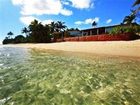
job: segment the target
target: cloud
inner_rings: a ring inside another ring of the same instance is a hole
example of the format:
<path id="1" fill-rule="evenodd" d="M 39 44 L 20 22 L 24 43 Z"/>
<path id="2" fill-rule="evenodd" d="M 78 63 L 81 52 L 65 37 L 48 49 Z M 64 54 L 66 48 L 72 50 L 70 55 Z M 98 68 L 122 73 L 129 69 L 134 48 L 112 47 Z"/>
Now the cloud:
<path id="1" fill-rule="evenodd" d="M 92 24 L 93 22 L 94 21 L 98 23 L 99 21 L 99 17 L 94 17 L 96 18 L 90 18 L 83 21 L 76 21 L 75 24 L 77 25 L 88 24 Z"/>
<path id="2" fill-rule="evenodd" d="M 72 4 L 73 7 L 80 9 L 85 9 L 90 8 L 94 6 L 94 3 L 92 1 L 94 0 L 69 0 Z"/>
<path id="3" fill-rule="evenodd" d="M 61 1 L 63 5 L 70 5 L 70 2 L 66 0 L 63 0 Z"/>
<path id="4" fill-rule="evenodd" d="M 23 2 L 23 0 L 12 0 L 12 3 L 15 5 L 21 5 Z"/>
<path id="5" fill-rule="evenodd" d="M 48 24 L 49 24 L 54 21 L 50 19 L 46 20 L 41 20 L 35 17 L 31 16 L 23 16 L 19 18 L 21 19 L 20 20 L 23 24 L 28 26 L 31 22 L 35 19 L 42 23 L 43 25 Z"/>
<path id="6" fill-rule="evenodd" d="M 45 15 L 43 14 L 52 15 L 56 15 L 60 14 L 68 16 L 72 15 L 72 11 L 67 9 L 64 9 L 62 2 L 59 0 L 12 0 L 13 5 L 20 6 L 21 8 L 21 14 L 24 15 Z"/>
<path id="7" fill-rule="evenodd" d="M 78 25 L 84 24 L 84 22 L 80 21 L 76 21 L 75 24 Z"/>
<path id="8" fill-rule="evenodd" d="M 94 20 L 95 21 L 98 23 L 99 21 L 99 17 L 94 17 L 96 18 L 91 19 L 93 18 L 86 19 L 84 23 L 87 24 L 92 24 Z"/>
<path id="9" fill-rule="evenodd" d="M 0 39 L 0 44 L 2 44 L 2 39 Z"/>
<path id="10" fill-rule="evenodd" d="M 108 19 L 106 22 L 106 24 L 108 24 L 112 22 L 112 19 Z"/>
<path id="11" fill-rule="evenodd" d="M 50 19 L 49 20 L 45 20 L 41 21 L 43 25 L 48 24 L 49 24 L 54 21 Z"/>
<path id="12" fill-rule="evenodd" d="M 66 9 L 63 9 L 59 12 L 62 14 L 66 16 L 68 16 L 72 15 L 73 12 Z"/>
<path id="13" fill-rule="evenodd" d="M 20 20 L 23 24 L 28 25 L 35 19 L 38 20 L 40 20 L 32 16 L 22 16 L 24 17 L 20 17 Z"/>
<path id="14" fill-rule="evenodd" d="M 21 14 L 24 15 L 45 15 L 43 14 L 52 15 L 57 15 L 61 14 L 62 15 L 69 16 L 73 14 L 73 11 L 66 8 L 65 6 L 70 6 L 74 8 L 81 9 L 86 9 L 90 8 L 94 6 L 94 0 L 12 0 L 13 5 L 18 6 L 21 8 Z"/>

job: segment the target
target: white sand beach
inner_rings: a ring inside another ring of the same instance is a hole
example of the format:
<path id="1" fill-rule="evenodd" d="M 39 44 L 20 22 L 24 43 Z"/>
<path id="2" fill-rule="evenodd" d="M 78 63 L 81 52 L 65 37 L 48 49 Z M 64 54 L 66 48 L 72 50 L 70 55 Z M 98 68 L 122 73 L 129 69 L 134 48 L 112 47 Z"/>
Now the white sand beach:
<path id="1" fill-rule="evenodd" d="M 103 55 L 116 56 L 133 57 L 140 57 L 140 40 L 136 40 L 134 41 L 105 41 L 95 42 L 97 41 L 93 42 L 63 42 L 57 43 L 41 44 L 21 44 L 11 45 L 7 45 L 5 46 L 19 47 L 30 48 L 34 48 L 48 50 L 56 50 L 76 52 L 90 53 L 94 54 Z"/>

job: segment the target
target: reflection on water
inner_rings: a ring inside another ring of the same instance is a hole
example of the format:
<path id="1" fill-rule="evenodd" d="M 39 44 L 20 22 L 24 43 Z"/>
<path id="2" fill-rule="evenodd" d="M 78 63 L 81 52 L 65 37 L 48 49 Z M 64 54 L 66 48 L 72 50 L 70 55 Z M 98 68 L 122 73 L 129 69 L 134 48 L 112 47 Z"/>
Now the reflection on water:
<path id="1" fill-rule="evenodd" d="M 51 52 L 47 53 L 42 51 L 33 50 L 29 51 L 27 49 L 15 48 L 8 48 L 0 48 L 0 105 L 139 105 L 140 99 L 140 94 L 139 90 L 140 86 L 140 66 L 139 64 L 140 62 L 132 59 L 126 59 L 108 58 L 92 57 L 92 59 L 86 59 L 75 56 L 69 56 L 64 52 Z"/>

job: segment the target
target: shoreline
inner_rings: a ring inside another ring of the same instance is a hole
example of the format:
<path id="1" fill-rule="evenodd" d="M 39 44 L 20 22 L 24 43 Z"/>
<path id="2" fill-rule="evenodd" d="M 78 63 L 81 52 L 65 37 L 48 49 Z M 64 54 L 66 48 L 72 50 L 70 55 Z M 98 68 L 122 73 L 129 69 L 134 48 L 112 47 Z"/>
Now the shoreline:
<path id="1" fill-rule="evenodd" d="M 34 48 L 36 49 L 48 51 L 49 50 L 69 52 L 84 53 L 96 55 L 101 55 L 108 56 L 125 57 L 140 58 L 140 40 L 135 40 L 133 41 L 106 41 L 84 42 L 68 42 L 52 43 L 48 43 L 34 44 L 30 43 L 24 44 L 16 44 L 4 45 L 2 46 L 9 47 L 15 47 L 30 48 Z"/>

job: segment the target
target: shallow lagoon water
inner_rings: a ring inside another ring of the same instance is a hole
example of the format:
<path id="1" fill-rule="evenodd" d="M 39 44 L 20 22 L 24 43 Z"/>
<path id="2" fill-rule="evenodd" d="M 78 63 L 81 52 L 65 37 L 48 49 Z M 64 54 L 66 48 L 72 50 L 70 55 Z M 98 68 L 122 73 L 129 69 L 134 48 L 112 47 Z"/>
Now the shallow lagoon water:
<path id="1" fill-rule="evenodd" d="M 16 48 L 4 47 L 0 49 L 0 105 L 140 105 L 140 90 L 139 92 L 140 86 L 140 63 L 139 59 L 123 58 L 111 57 L 88 56 L 88 58 L 72 53 L 65 52 L 59 51 L 41 51 L 33 49 L 34 50 L 29 50 L 21 48 Z"/>

